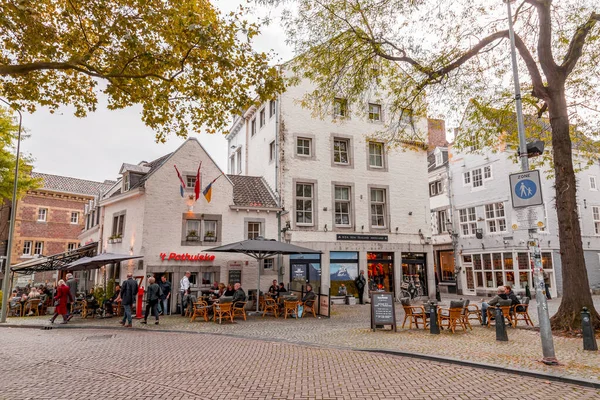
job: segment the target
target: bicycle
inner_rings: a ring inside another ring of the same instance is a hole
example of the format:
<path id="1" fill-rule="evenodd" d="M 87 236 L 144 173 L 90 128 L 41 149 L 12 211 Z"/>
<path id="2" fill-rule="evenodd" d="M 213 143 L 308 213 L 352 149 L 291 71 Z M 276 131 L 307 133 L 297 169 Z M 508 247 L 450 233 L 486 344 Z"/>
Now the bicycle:
<path id="1" fill-rule="evenodd" d="M 400 286 L 401 297 L 406 298 L 410 298 L 410 301 L 424 296 L 424 289 L 422 284 L 418 276 L 419 275 L 407 275 L 408 279 L 402 282 Z"/>

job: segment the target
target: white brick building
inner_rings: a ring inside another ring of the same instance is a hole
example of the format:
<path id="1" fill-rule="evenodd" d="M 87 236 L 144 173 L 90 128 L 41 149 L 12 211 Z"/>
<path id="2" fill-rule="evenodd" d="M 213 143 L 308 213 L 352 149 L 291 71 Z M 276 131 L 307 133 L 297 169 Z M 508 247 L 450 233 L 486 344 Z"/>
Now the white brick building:
<path id="1" fill-rule="evenodd" d="M 379 139 L 368 139 L 382 128 L 387 112 L 384 101 L 373 99 L 371 103 L 346 105 L 343 98 L 333 107 L 338 113 L 322 120 L 311 116 L 311 111 L 301 107 L 296 101 L 313 88 L 304 80 L 300 85 L 291 87 L 277 99 L 249 109 L 236 119 L 227 137 L 229 145 L 229 173 L 263 176 L 279 197 L 283 208 L 281 219 L 284 239 L 299 245 L 320 250 L 324 253 L 311 259 L 291 257 L 290 265 L 283 266 L 284 272 L 291 271 L 291 285 L 297 288 L 308 281 L 325 293 L 331 288 L 334 296 L 342 282 L 354 291 L 353 279 L 360 270 L 369 271 L 372 285 L 382 284 L 385 289 L 398 292 L 402 281 L 412 275 L 416 276 L 433 291 L 434 282 L 427 180 L 427 155 L 424 147 L 417 150 L 389 147 Z M 427 120 L 408 121 L 420 137 L 427 138 Z M 361 106 L 370 112 L 359 113 Z"/>

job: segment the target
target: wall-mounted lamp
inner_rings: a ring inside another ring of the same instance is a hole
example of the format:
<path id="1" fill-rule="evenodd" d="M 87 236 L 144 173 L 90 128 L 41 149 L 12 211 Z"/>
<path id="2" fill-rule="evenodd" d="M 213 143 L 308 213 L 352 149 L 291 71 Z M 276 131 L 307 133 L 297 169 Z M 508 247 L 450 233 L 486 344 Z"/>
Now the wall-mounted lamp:
<path id="1" fill-rule="evenodd" d="M 485 249 L 485 246 L 483 242 L 481 245 L 482 249 Z"/>
<path id="2" fill-rule="evenodd" d="M 409 211 L 408 215 L 411 216 L 412 216 L 413 212 L 411 211 Z"/>
<path id="3" fill-rule="evenodd" d="M 548 246 L 549 248 L 551 244 L 551 240 L 548 240 Z"/>
<path id="4" fill-rule="evenodd" d="M 395 229 L 395 233 L 398 234 L 399 229 L 397 226 Z"/>
<path id="5" fill-rule="evenodd" d="M 587 209 L 587 201 L 588 200 L 584 199 L 584 209 Z"/>
<path id="6" fill-rule="evenodd" d="M 364 225 L 361 225 L 361 231 L 364 231 Z"/>
<path id="7" fill-rule="evenodd" d="M 328 232 L 328 226 L 326 223 L 324 226 L 324 231 L 327 232 Z"/>

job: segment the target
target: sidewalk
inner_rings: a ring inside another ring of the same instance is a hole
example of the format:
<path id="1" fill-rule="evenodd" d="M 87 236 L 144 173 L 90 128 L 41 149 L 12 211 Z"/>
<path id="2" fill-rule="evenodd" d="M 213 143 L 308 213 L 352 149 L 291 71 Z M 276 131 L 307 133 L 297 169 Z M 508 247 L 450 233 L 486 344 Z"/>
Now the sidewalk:
<path id="1" fill-rule="evenodd" d="M 191 324 L 187 318 L 175 315 L 161 318 L 160 325 L 141 325 L 138 320 L 133 323 L 137 329 L 221 334 L 239 337 L 358 350 L 380 350 L 419 354 L 502 367 L 519 371 L 531 371 L 600 383 L 600 353 L 583 351 L 582 338 L 554 337 L 554 345 L 560 366 L 547 366 L 541 363 L 541 345 L 539 333 L 532 329 L 507 327 L 509 342 L 499 342 L 495 341 L 495 329 L 473 325 L 473 331 L 452 333 L 444 331 L 439 335 L 432 335 L 425 329 L 398 329 L 397 333 L 386 331 L 371 332 L 370 327 L 370 306 L 351 306 L 333 306 L 330 319 L 306 317 L 299 320 L 268 317 L 248 317 L 247 322 L 237 318 L 234 324 L 227 323 L 219 324 L 197 320 Z M 124 329 L 118 323 L 118 318 L 84 320 L 77 316 L 67 325 L 54 325 L 54 329 L 61 328 L 105 328 Z M 9 318 L 9 325 L 40 327 L 49 326 L 48 317 L 27 317 L 23 318 Z M 530 315 L 534 321 L 538 321 L 536 305 L 534 301 L 530 307 Z M 558 307 L 560 299 L 548 301 L 551 315 Z M 403 321 L 404 313 L 398 304 L 396 310 L 398 322 Z M 595 303 L 600 309 L 600 296 L 595 296 Z M 450 297 L 446 296 L 443 301 L 449 301 Z"/>

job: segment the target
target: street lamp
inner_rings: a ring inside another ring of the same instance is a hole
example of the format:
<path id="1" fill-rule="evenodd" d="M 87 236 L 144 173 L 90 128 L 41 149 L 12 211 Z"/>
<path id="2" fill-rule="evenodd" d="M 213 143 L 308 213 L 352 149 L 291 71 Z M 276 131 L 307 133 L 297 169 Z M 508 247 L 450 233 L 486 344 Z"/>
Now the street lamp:
<path id="1" fill-rule="evenodd" d="M 11 255 L 16 209 L 17 194 L 19 170 L 21 134 L 22 126 L 22 113 L 17 109 L 19 116 L 19 128 L 17 142 L 16 159 L 12 198 L 8 238 L 7 247 L 6 266 L 4 270 L 4 274 L 1 312 L 0 317 L 0 323 L 5 323 L 6 321 L 8 309 L 7 305 L 10 286 L 9 270 L 11 261 Z M 10 103 L 5 100 L 0 98 L 1 101 L 10 107 Z"/>

